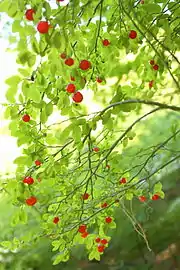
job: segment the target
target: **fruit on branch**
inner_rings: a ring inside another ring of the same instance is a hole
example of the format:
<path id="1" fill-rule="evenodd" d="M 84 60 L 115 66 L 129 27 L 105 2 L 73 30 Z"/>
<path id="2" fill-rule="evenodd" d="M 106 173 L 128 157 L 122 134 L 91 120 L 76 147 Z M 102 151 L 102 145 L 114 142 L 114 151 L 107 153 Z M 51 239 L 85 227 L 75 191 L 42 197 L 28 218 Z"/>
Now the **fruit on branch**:
<path id="1" fill-rule="evenodd" d="M 75 81 L 75 77 L 71 76 L 70 77 L 71 81 Z"/>
<path id="2" fill-rule="evenodd" d="M 83 224 L 79 226 L 78 232 L 83 233 L 85 233 L 87 228 L 88 227 L 84 224 Z"/>
<path id="3" fill-rule="evenodd" d="M 139 196 L 139 201 L 144 202 L 148 199 L 146 197 L 142 195 L 143 196 Z"/>
<path id="4" fill-rule="evenodd" d="M 98 245 L 97 250 L 99 250 L 97 251 L 101 253 L 104 252 L 105 246 L 103 245 Z"/>
<path id="5" fill-rule="evenodd" d="M 101 203 L 101 208 L 106 208 L 108 205 L 106 202 L 102 204 Z"/>
<path id="6" fill-rule="evenodd" d="M 83 201 L 84 200 L 87 200 L 88 199 L 90 195 L 88 193 L 84 193 L 82 196 Z"/>
<path id="7" fill-rule="evenodd" d="M 78 91 L 75 93 L 74 94 L 72 98 L 74 102 L 78 103 L 82 102 L 83 98 L 83 95 Z"/>
<path id="8" fill-rule="evenodd" d="M 72 66 L 74 64 L 74 60 L 71 58 L 67 58 L 64 63 L 69 66 Z"/>
<path id="9" fill-rule="evenodd" d="M 151 80 L 149 83 L 149 88 L 152 88 L 154 83 L 154 80 Z"/>
<path id="10" fill-rule="evenodd" d="M 90 68 L 91 67 L 91 63 L 87 60 L 82 60 L 79 65 L 79 68 L 82 70 L 86 70 Z"/>
<path id="11" fill-rule="evenodd" d="M 150 65 L 154 65 L 155 63 L 155 61 L 154 60 L 150 60 Z"/>
<path id="12" fill-rule="evenodd" d="M 108 169 L 110 169 L 110 165 L 107 164 L 106 167 Z"/>
<path id="13" fill-rule="evenodd" d="M 39 33 L 44 34 L 48 33 L 50 26 L 48 22 L 46 21 L 40 21 L 37 26 L 37 31 L 38 29 Z"/>
<path id="14" fill-rule="evenodd" d="M 144 0 L 141 0 L 140 3 L 143 4 L 144 4 Z"/>
<path id="15" fill-rule="evenodd" d="M 86 238 L 89 234 L 87 231 L 81 234 L 81 236 L 82 238 Z"/>
<path id="16" fill-rule="evenodd" d="M 30 120 L 30 116 L 27 114 L 25 114 L 22 118 L 23 121 L 25 122 L 29 122 Z"/>
<path id="17" fill-rule="evenodd" d="M 29 185 L 32 185 L 34 183 L 34 179 L 31 177 L 26 177 L 23 179 L 23 183 L 25 183 Z"/>
<path id="18" fill-rule="evenodd" d="M 129 38 L 134 39 L 137 37 L 137 32 L 135 30 L 131 30 L 129 34 Z"/>
<path id="19" fill-rule="evenodd" d="M 104 39 L 103 41 L 102 39 L 102 44 L 105 46 L 109 46 L 110 45 L 110 41 L 108 39 Z"/>
<path id="20" fill-rule="evenodd" d="M 100 148 L 96 147 L 94 147 L 93 150 L 95 152 L 99 152 Z"/>
<path id="21" fill-rule="evenodd" d="M 40 162 L 42 161 L 36 160 L 35 163 L 36 166 L 41 166 L 42 163 Z"/>
<path id="22" fill-rule="evenodd" d="M 105 239 L 102 239 L 101 242 L 104 246 L 105 245 L 109 242 Z"/>
<path id="23" fill-rule="evenodd" d="M 74 93 L 76 89 L 75 85 L 71 83 L 67 85 L 66 90 L 68 93 Z"/>
<path id="24" fill-rule="evenodd" d="M 154 70 L 158 70 L 159 68 L 159 67 L 156 63 L 153 67 Z"/>
<path id="25" fill-rule="evenodd" d="M 37 202 L 37 201 L 36 197 L 33 196 L 29 197 L 27 200 L 26 198 L 26 203 L 28 206 L 32 206 L 36 204 Z"/>
<path id="26" fill-rule="evenodd" d="M 99 84 L 100 83 L 103 81 L 102 79 L 98 77 L 96 80 Z"/>
<path id="27" fill-rule="evenodd" d="M 66 59 L 66 53 L 64 52 L 60 54 L 60 56 L 62 59 Z"/>
<path id="28" fill-rule="evenodd" d="M 57 217 L 54 217 L 53 222 L 55 224 L 56 224 L 60 221 L 59 217 L 55 216 Z"/>
<path id="29" fill-rule="evenodd" d="M 154 194 L 152 197 L 152 200 L 156 200 L 160 199 L 160 196 L 158 194 Z"/>
<path id="30" fill-rule="evenodd" d="M 95 240 L 96 243 L 100 243 L 101 240 L 98 236 Z"/>
<path id="31" fill-rule="evenodd" d="M 121 184 L 125 184 L 127 181 L 127 179 L 125 178 L 121 178 L 119 182 Z"/>
<path id="32" fill-rule="evenodd" d="M 33 9 L 28 9 L 25 14 L 26 19 L 30 21 L 33 21 L 34 20 L 33 15 L 34 13 L 35 15 L 35 10 Z"/>
<path id="33" fill-rule="evenodd" d="M 109 224 L 110 223 L 112 222 L 112 218 L 110 217 L 106 217 L 105 220 L 105 222 Z"/>

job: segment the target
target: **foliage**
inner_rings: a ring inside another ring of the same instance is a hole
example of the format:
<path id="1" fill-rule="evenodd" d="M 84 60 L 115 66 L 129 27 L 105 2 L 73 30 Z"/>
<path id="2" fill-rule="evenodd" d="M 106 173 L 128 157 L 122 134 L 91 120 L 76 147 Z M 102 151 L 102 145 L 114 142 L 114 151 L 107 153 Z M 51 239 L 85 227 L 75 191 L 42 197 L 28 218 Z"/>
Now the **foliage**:
<path id="1" fill-rule="evenodd" d="M 90 260 L 101 260 L 95 241 L 97 236 L 111 240 L 110 231 L 116 228 L 115 212 L 119 204 L 123 207 L 126 202 L 143 195 L 151 200 L 155 194 L 163 199 L 165 195 L 158 177 L 167 166 L 179 161 L 180 155 L 174 148 L 179 138 L 179 99 L 178 38 L 178 17 L 179 7 L 178 2 L 158 0 L 134 1 L 130 0 L 122 1 L 103 0 L 97 1 L 59 1 L 53 6 L 47 1 L 36 0 L 11 2 L 5 0 L 0 2 L 0 11 L 5 12 L 13 19 L 11 42 L 16 44 L 18 54 L 17 61 L 19 65 L 18 73 L 6 80 L 8 87 L 6 97 L 8 102 L 5 117 L 11 120 L 9 127 L 12 135 L 17 138 L 17 145 L 23 148 L 21 156 L 14 161 L 17 166 L 15 178 L 1 182 L 2 190 L 7 193 L 16 209 L 11 225 L 16 226 L 23 224 L 29 227 L 28 234 L 6 240 L 0 245 L 12 251 L 24 248 L 34 241 L 47 237 L 52 241 L 53 251 L 57 252 L 54 258 L 54 265 L 68 261 L 73 247 L 79 244 L 85 244 Z M 155 119 L 160 117 L 165 124 L 161 135 L 153 144 L 149 144 L 148 133 L 152 128 L 154 133 L 160 128 L 147 121 L 142 133 L 143 120 L 153 115 Z M 75 77 L 74 86 L 84 97 L 81 102 L 66 90 L 71 77 Z M 103 108 L 97 112 L 90 113 L 88 90 L 93 97 L 93 100 Z M 86 224 L 89 235 L 85 237 L 77 231 L 81 224 Z M 27 20 L 23 14 L 31 7 L 34 11 L 33 20 Z M 54 117 L 56 112 L 65 120 L 49 124 L 49 120 Z M 46 21 L 50 24 L 47 29 L 39 30 L 39 21 Z M 146 235 L 140 225 L 138 232 L 149 247 Z M 138 153 L 135 143 L 143 139 L 144 143 Z M 30 225 L 37 222 L 39 226 L 34 230 Z M 137 37 L 132 37 L 132 30 L 137 32 Z M 31 184 L 27 184 L 27 177 L 31 177 Z M 70 58 L 75 61 L 70 64 L 66 61 Z M 109 203 L 107 207 L 100 206 L 105 202 Z M 59 222 L 53 222 L 55 217 L 59 217 Z M 133 61 L 127 60 L 131 54 Z M 133 217 L 128 213 L 129 218 L 133 221 Z M 61 58 L 64 52 L 66 60 Z M 81 60 L 87 60 L 82 66 Z M 119 181 L 125 178 L 125 183 Z M 38 166 L 35 161 L 41 162 Z M 154 64 L 149 64 L 152 59 Z"/>

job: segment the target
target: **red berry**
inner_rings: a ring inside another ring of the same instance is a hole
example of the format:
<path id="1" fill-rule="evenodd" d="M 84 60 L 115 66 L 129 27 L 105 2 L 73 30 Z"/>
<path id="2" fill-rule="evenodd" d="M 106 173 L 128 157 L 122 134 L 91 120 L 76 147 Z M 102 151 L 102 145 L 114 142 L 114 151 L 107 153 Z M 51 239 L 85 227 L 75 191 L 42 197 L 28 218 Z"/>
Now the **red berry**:
<path id="1" fill-rule="evenodd" d="M 96 243 L 99 243 L 101 240 L 98 236 L 95 240 Z"/>
<path id="2" fill-rule="evenodd" d="M 96 80 L 98 83 L 101 83 L 103 80 L 98 77 Z"/>
<path id="3" fill-rule="evenodd" d="M 30 21 L 34 20 L 33 15 L 34 13 L 35 15 L 35 10 L 33 9 L 28 9 L 25 14 L 26 19 Z"/>
<path id="4" fill-rule="evenodd" d="M 105 246 L 103 245 L 98 245 L 97 250 L 99 250 L 97 251 L 101 253 L 104 252 Z"/>
<path id="5" fill-rule="evenodd" d="M 140 3 L 143 4 L 144 4 L 144 0 L 141 0 Z"/>
<path id="6" fill-rule="evenodd" d="M 153 67 L 154 70 L 158 70 L 159 68 L 159 67 L 156 63 Z"/>
<path id="7" fill-rule="evenodd" d="M 53 222 L 55 224 L 57 224 L 59 221 L 60 220 L 59 217 L 54 217 Z"/>
<path id="8" fill-rule="evenodd" d="M 127 182 L 126 178 L 121 178 L 119 182 L 121 184 L 125 184 Z"/>
<path id="9" fill-rule="evenodd" d="M 129 34 L 129 38 L 134 39 L 137 37 L 137 32 L 133 30 L 131 30 Z"/>
<path id="10" fill-rule="evenodd" d="M 98 147 L 94 147 L 93 150 L 95 152 L 99 152 L 100 149 Z"/>
<path id="11" fill-rule="evenodd" d="M 105 239 L 102 239 L 101 242 L 104 246 L 105 245 L 109 242 Z"/>
<path id="12" fill-rule="evenodd" d="M 106 208 L 108 205 L 106 202 L 102 204 L 101 203 L 101 208 Z"/>
<path id="13" fill-rule="evenodd" d="M 44 34 L 48 33 L 49 28 L 50 26 L 48 22 L 46 21 L 40 21 L 37 26 L 37 30 L 42 34 Z"/>
<path id="14" fill-rule="evenodd" d="M 157 200 L 161 197 L 157 194 L 154 194 L 152 197 L 152 200 Z"/>
<path id="15" fill-rule="evenodd" d="M 82 239 L 83 238 L 85 238 L 90 234 L 88 232 L 85 232 L 81 234 Z"/>
<path id="16" fill-rule="evenodd" d="M 36 166 L 41 166 L 42 163 L 40 162 L 42 161 L 36 160 L 35 163 Z"/>
<path id="17" fill-rule="evenodd" d="M 25 183 L 29 185 L 32 185 L 34 183 L 34 179 L 31 177 L 26 177 L 23 179 L 23 183 Z"/>
<path id="18" fill-rule="evenodd" d="M 106 217 L 105 220 L 106 223 L 111 223 L 112 222 L 112 218 L 110 217 Z"/>
<path id="19" fill-rule="evenodd" d="M 22 119 L 24 122 L 29 122 L 30 120 L 30 116 L 26 114 L 26 115 L 23 116 Z"/>
<path id="20" fill-rule="evenodd" d="M 37 202 L 37 201 L 36 197 L 32 196 L 30 198 L 26 199 L 26 203 L 28 206 L 32 206 L 36 204 Z"/>
<path id="21" fill-rule="evenodd" d="M 155 63 L 155 61 L 154 60 L 150 60 L 150 65 L 154 65 Z"/>
<path id="22" fill-rule="evenodd" d="M 105 46 L 109 46 L 110 45 L 110 41 L 108 39 L 104 39 L 103 41 L 102 39 L 102 44 Z"/>
<path id="23" fill-rule="evenodd" d="M 80 225 L 78 231 L 78 232 L 83 233 L 87 232 L 86 231 L 87 226 L 83 224 L 84 225 Z"/>
<path id="24" fill-rule="evenodd" d="M 66 59 L 66 53 L 64 52 L 65 53 L 61 53 L 60 56 L 62 59 Z"/>
<path id="25" fill-rule="evenodd" d="M 74 64 L 74 60 L 71 58 L 67 58 L 64 63 L 69 66 L 72 66 Z"/>
<path id="26" fill-rule="evenodd" d="M 90 68 L 91 67 L 91 63 L 87 60 L 82 60 L 79 65 L 79 68 L 83 70 L 86 70 Z"/>
<path id="27" fill-rule="evenodd" d="M 68 93 L 74 93 L 76 89 L 75 85 L 70 83 L 70 84 L 67 85 L 66 90 Z"/>
<path id="28" fill-rule="evenodd" d="M 106 165 L 106 168 L 109 169 L 110 169 L 110 165 Z"/>
<path id="29" fill-rule="evenodd" d="M 148 199 L 144 196 L 139 196 L 139 201 L 144 202 Z"/>
<path id="30" fill-rule="evenodd" d="M 88 193 L 84 193 L 82 196 L 83 201 L 84 200 L 87 200 L 88 199 L 90 195 Z"/>
<path id="31" fill-rule="evenodd" d="M 78 103 L 82 102 L 83 98 L 83 96 L 78 90 L 73 96 L 72 98 L 74 102 Z"/>
<path id="32" fill-rule="evenodd" d="M 153 79 L 152 81 L 149 82 L 149 88 L 152 88 L 154 83 Z"/>
<path id="33" fill-rule="evenodd" d="M 75 77 L 72 76 L 70 77 L 71 81 L 75 81 Z"/>

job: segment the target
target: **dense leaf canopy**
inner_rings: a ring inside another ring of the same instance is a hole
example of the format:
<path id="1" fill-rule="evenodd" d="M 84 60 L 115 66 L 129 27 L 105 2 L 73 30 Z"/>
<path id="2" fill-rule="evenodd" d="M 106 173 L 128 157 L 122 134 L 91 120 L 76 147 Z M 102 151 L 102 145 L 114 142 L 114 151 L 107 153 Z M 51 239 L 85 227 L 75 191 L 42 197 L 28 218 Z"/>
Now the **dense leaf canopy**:
<path id="1" fill-rule="evenodd" d="M 180 134 L 179 121 L 179 77 L 180 73 L 178 56 L 179 42 L 179 1 L 147 0 L 142 1 L 126 0 L 71 0 L 57 1 L 23 0 L 15 1 L 3 0 L 0 4 L 0 10 L 13 19 L 11 34 L 9 38 L 10 43 L 16 46 L 17 54 L 18 73 L 6 80 L 8 87 L 6 95 L 7 100 L 5 116 L 10 122 L 11 135 L 17 138 L 17 145 L 22 148 L 22 155 L 13 160 L 17 166 L 15 177 L 3 180 L 1 184 L 3 190 L 16 208 L 11 225 L 28 224 L 28 232 L 16 238 L 5 239 L 2 246 L 11 250 L 21 249 L 30 243 L 47 237 L 52 240 L 53 251 L 57 252 L 53 263 L 56 264 L 69 260 L 72 248 L 79 244 L 85 244 L 90 260 L 100 260 L 100 256 L 111 241 L 110 230 L 116 228 L 115 212 L 118 207 L 122 208 L 132 224 L 136 224 L 135 217 L 125 207 L 127 201 L 131 203 L 138 198 L 142 202 L 163 199 L 165 195 L 159 177 L 163 175 L 167 168 L 176 169 L 180 156 L 180 152 L 176 149 Z M 143 227 L 139 224 L 134 228 L 144 240 L 149 250 L 151 249 Z M 108 244 L 96 242 L 97 237 L 108 240 Z M 33 223 L 37 223 L 36 230 L 30 228 Z M 151 141 L 152 133 L 155 139 Z"/>

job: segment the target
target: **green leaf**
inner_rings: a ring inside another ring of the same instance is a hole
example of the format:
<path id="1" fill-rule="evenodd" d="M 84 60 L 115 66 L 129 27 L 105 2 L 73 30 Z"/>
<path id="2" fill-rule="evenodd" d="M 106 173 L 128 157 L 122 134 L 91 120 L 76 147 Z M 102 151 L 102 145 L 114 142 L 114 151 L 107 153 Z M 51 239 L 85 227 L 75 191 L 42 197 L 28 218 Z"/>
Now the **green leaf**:
<path id="1" fill-rule="evenodd" d="M 75 125 L 74 127 L 73 125 L 73 137 L 76 141 L 80 141 L 81 139 L 81 128 L 79 126 Z"/>
<path id="2" fill-rule="evenodd" d="M 130 192 L 126 192 L 126 195 L 125 196 L 127 200 L 132 200 L 133 198 L 133 193 Z"/>
<path id="3" fill-rule="evenodd" d="M 5 248 L 10 250 L 12 246 L 12 243 L 9 241 L 2 241 L 1 243 L 0 241 L 1 246 L 3 246 Z"/>
<path id="4" fill-rule="evenodd" d="M 89 259 L 90 261 L 94 259 L 96 255 L 97 252 L 94 250 L 92 250 L 89 255 Z"/>
<path id="5" fill-rule="evenodd" d="M 23 224 L 27 224 L 28 217 L 26 211 L 23 209 L 21 209 L 19 213 L 19 221 Z"/>
<path id="6" fill-rule="evenodd" d="M 29 85 L 28 89 L 27 87 L 24 93 L 27 98 L 28 96 L 28 98 L 33 100 L 35 102 L 39 103 L 41 100 L 41 95 L 40 90 L 36 85 L 30 84 L 32 85 Z"/>
<path id="7" fill-rule="evenodd" d="M 95 255 L 94 258 L 95 259 L 98 261 L 100 261 L 100 254 L 101 253 L 97 252 L 93 255 Z"/>
<path id="8" fill-rule="evenodd" d="M 61 252 L 63 253 L 59 253 L 61 254 L 56 255 L 55 259 L 53 263 L 53 265 L 56 265 L 63 261 L 63 260 L 65 257 L 65 253 Z"/>
<path id="9" fill-rule="evenodd" d="M 161 11 L 161 7 L 157 4 L 144 4 L 143 7 L 148 13 L 160 13 Z"/>
<path id="10" fill-rule="evenodd" d="M 56 32 L 56 33 L 53 38 L 52 40 L 52 44 L 58 49 L 60 49 L 61 45 L 61 41 L 62 37 L 60 34 L 61 33 Z"/>
<path id="11" fill-rule="evenodd" d="M 155 184 L 154 189 L 154 193 L 161 192 L 162 190 L 162 185 L 159 181 L 159 183 Z"/>
<path id="12" fill-rule="evenodd" d="M 40 120 L 42 124 L 46 123 L 46 122 L 48 118 L 48 117 L 45 110 L 43 109 L 40 114 Z"/>
<path id="13" fill-rule="evenodd" d="M 13 163 L 18 165 L 22 165 L 21 164 L 25 166 L 30 166 L 32 163 L 32 158 L 29 156 L 19 156 L 21 157 L 17 157 L 14 161 Z"/>
<path id="14" fill-rule="evenodd" d="M 49 102 L 46 106 L 45 108 L 47 116 L 50 116 L 51 115 L 53 111 L 53 107 L 52 102 Z"/>
<path id="15" fill-rule="evenodd" d="M 17 75 L 13 76 L 5 80 L 5 83 L 9 85 L 10 86 L 17 87 L 17 86 L 20 82 L 21 81 L 21 77 Z"/>

